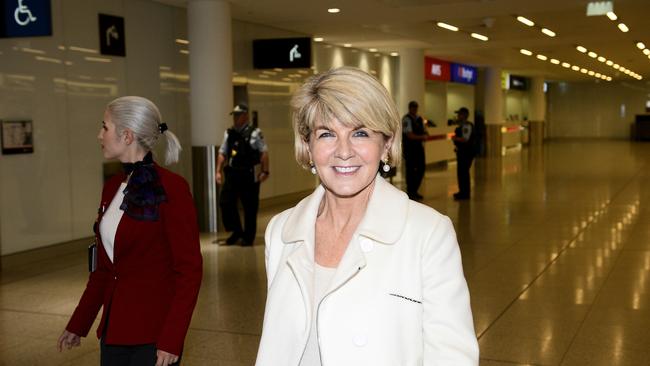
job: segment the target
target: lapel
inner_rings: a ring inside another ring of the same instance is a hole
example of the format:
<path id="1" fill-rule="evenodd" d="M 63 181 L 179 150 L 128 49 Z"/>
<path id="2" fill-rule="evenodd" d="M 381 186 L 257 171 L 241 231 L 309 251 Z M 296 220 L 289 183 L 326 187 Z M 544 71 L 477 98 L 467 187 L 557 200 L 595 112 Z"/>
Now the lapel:
<path id="1" fill-rule="evenodd" d="M 367 209 L 345 252 L 329 287 L 328 294 L 336 290 L 342 286 L 366 266 L 367 260 L 359 245 L 359 235 L 386 245 L 391 245 L 398 241 L 402 234 L 407 220 L 409 200 L 406 194 L 385 181 L 381 176 L 377 175 L 374 188 L 368 203 Z M 308 315 L 311 316 L 313 300 L 314 249 L 315 241 L 315 223 L 319 205 L 325 193 L 324 189 L 321 184 L 312 194 L 301 201 L 291 212 L 283 228 L 281 236 L 282 240 L 285 244 L 297 244 L 288 257 L 287 261 L 294 274 L 303 294 L 303 298 Z"/>

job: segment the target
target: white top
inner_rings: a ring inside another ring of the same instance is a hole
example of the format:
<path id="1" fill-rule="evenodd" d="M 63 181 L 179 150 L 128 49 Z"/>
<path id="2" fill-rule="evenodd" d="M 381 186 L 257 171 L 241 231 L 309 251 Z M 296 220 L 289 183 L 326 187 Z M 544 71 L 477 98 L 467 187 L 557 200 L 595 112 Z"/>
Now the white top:
<path id="1" fill-rule="evenodd" d="M 111 262 L 113 262 L 114 254 L 114 242 L 117 229 L 123 215 L 124 211 L 119 208 L 122 203 L 124 198 L 124 191 L 126 187 L 126 183 L 122 183 L 103 216 L 100 223 L 99 229 L 103 246 Z"/>
<path id="2" fill-rule="evenodd" d="M 313 314 L 311 323 L 311 330 L 304 353 L 300 362 L 299 366 L 321 366 L 321 362 L 317 328 L 317 320 L 318 308 L 320 303 L 324 297 L 331 281 L 336 271 L 336 268 L 326 267 L 322 266 L 317 263 L 314 263 L 314 289 Z"/>

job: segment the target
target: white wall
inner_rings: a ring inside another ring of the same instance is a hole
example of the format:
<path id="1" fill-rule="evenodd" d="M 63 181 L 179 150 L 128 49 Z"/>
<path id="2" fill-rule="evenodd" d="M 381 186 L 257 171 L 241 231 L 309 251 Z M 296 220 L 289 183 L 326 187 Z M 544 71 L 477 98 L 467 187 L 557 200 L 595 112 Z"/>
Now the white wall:
<path id="1" fill-rule="evenodd" d="M 447 119 L 454 119 L 455 117 L 454 111 L 458 110 L 461 107 L 465 107 L 469 109 L 471 118 L 475 111 L 475 86 L 471 85 L 456 83 L 447 83 Z"/>
<path id="2" fill-rule="evenodd" d="M 186 81 L 168 80 L 160 75 L 160 67 L 169 68 L 170 73 L 187 74 L 187 56 L 179 54 L 175 38 L 185 38 L 185 10 L 147 1 L 52 0 L 53 36 L 46 37 L 0 39 L 0 120 L 25 119 L 34 120 L 34 154 L 0 156 L 0 254 L 7 254 L 92 235 L 91 229 L 97 210 L 102 184 L 102 156 L 96 139 L 106 103 L 119 96 L 133 94 L 150 98 L 160 107 L 163 117 L 187 149 L 182 155 L 182 161 L 172 168 L 187 177 L 191 176 L 191 165 Z M 125 17 L 127 58 L 102 56 L 111 60 L 107 63 L 91 62 L 84 57 L 98 55 L 70 50 L 70 46 L 98 50 L 98 12 Z M 48 61 L 38 61 L 37 57 L 46 57 Z"/>
<path id="3" fill-rule="evenodd" d="M 425 86 L 425 96 L 424 105 L 419 112 L 423 116 L 428 119 L 432 119 L 438 127 L 447 126 L 447 83 L 439 81 L 433 81 L 427 80 Z"/>
<path id="4" fill-rule="evenodd" d="M 576 137 L 581 138 L 629 138 L 630 125 L 634 120 L 635 114 L 644 113 L 646 100 L 648 100 L 648 91 L 645 83 L 627 82 L 590 82 L 550 83 L 547 95 L 548 106 L 547 121 L 548 136 L 552 138 Z"/>

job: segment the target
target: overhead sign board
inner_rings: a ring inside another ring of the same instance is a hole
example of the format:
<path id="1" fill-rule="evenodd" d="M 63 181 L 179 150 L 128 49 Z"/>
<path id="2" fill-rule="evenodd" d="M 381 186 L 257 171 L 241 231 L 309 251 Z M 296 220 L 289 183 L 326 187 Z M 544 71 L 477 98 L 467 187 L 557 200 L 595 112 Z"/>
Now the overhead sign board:
<path id="1" fill-rule="evenodd" d="M 47 36 L 52 35 L 51 6 L 50 0 L 2 0 L 0 7 L 0 38 Z"/>
<path id="2" fill-rule="evenodd" d="M 451 66 L 451 81 L 460 83 L 471 84 L 476 84 L 477 78 L 477 68 L 472 66 L 462 64 L 452 63 Z"/>
<path id="3" fill-rule="evenodd" d="M 99 28 L 100 50 L 101 55 L 126 56 L 125 47 L 125 35 L 124 18 L 122 17 L 104 14 L 98 14 Z"/>
<path id="4" fill-rule="evenodd" d="M 290 68 L 311 68 L 311 38 L 283 38 L 281 39 L 262 39 L 253 41 L 253 65 L 255 69 Z"/>
<path id="5" fill-rule="evenodd" d="M 450 63 L 446 61 L 441 60 L 429 57 L 425 57 L 425 77 L 427 80 L 444 81 L 450 81 L 451 76 Z"/>

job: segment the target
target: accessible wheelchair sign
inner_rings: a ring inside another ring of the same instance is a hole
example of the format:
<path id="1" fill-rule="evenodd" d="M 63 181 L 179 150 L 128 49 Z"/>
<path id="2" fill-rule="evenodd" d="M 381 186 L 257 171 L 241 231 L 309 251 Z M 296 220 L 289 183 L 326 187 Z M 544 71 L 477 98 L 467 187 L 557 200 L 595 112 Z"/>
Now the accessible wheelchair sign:
<path id="1" fill-rule="evenodd" d="M 52 35 L 51 6 L 51 0 L 1 0 L 2 5 L 0 8 L 0 38 L 47 36 Z"/>

